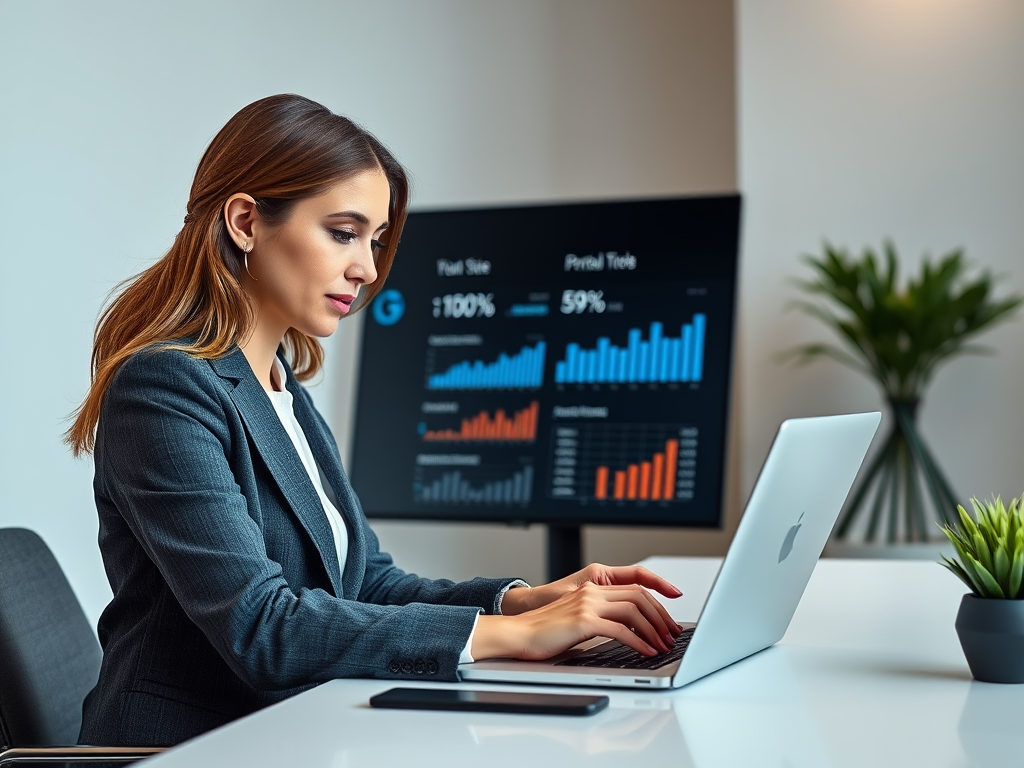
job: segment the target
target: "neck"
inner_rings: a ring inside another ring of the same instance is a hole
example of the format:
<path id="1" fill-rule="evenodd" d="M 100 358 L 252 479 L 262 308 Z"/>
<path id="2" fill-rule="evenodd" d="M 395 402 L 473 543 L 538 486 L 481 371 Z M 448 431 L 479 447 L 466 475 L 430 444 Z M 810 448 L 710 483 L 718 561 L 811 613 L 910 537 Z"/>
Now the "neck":
<path id="1" fill-rule="evenodd" d="M 258 323 L 249 337 L 239 345 L 251 368 L 258 381 L 265 390 L 270 391 L 274 389 L 271 378 L 271 368 L 279 346 L 287 329 L 268 328 L 265 324 Z"/>

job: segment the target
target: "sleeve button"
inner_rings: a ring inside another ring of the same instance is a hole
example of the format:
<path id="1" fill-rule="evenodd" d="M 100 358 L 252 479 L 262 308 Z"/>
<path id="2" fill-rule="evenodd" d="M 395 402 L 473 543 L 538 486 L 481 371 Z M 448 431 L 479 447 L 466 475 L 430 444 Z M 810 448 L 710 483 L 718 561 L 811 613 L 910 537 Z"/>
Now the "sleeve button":
<path id="1" fill-rule="evenodd" d="M 428 661 L 426 666 L 428 674 L 434 675 L 438 673 L 438 665 L 436 661 L 430 660 L 432 661 Z"/>
<path id="2" fill-rule="evenodd" d="M 412 662 L 408 660 L 404 660 L 401 664 L 401 671 L 407 675 L 413 671 L 413 666 Z"/>
<path id="3" fill-rule="evenodd" d="M 400 663 L 396 660 L 391 660 L 388 665 L 388 671 L 393 674 L 396 674 L 400 672 L 401 668 Z"/>
<path id="4" fill-rule="evenodd" d="M 421 659 L 417 659 L 415 662 L 413 667 L 415 674 L 422 675 L 425 671 L 426 667 L 425 662 Z"/>

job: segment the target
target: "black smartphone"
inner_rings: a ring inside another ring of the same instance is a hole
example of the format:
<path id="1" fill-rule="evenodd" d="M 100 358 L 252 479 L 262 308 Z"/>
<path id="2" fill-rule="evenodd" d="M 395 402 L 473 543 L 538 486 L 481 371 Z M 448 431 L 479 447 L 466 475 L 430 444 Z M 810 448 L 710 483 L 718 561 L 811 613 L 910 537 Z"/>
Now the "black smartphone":
<path id="1" fill-rule="evenodd" d="M 370 707 L 381 708 L 449 710 L 585 716 L 593 714 L 607 707 L 609 700 L 608 696 L 478 690 L 419 688 L 394 688 L 369 698 Z"/>

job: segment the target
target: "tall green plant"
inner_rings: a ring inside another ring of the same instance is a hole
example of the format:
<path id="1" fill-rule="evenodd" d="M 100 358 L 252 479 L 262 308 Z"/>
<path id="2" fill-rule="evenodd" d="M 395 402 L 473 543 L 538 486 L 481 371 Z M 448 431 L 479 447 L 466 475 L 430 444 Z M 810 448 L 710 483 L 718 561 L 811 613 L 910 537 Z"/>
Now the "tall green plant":
<path id="1" fill-rule="evenodd" d="M 950 559 L 943 555 L 943 565 L 961 579 L 976 596 L 985 598 L 1006 599 L 1024 599 L 1024 494 L 1018 499 L 1012 499 L 1008 509 L 999 497 L 985 503 L 970 499 L 976 516 L 973 520 L 963 506 L 958 506 L 961 524 L 957 526 L 945 525 L 942 529 L 956 549 L 957 559 Z"/>
<path id="2" fill-rule="evenodd" d="M 821 357 L 833 359 L 868 376 L 882 388 L 892 410 L 892 427 L 882 447 L 862 477 L 836 527 L 840 539 L 850 534 L 861 510 L 869 511 L 864 536 L 870 542 L 883 535 L 891 543 L 901 536 L 909 540 L 928 540 L 930 527 L 925 510 L 927 493 L 936 514 L 953 523 L 957 497 L 915 426 L 919 401 L 940 364 L 959 354 L 987 352 L 986 348 L 967 343 L 994 324 L 1010 318 L 1024 302 L 1024 295 L 993 298 L 995 280 L 987 270 L 971 278 L 962 249 L 953 251 L 934 262 L 925 256 L 920 273 L 901 284 L 898 256 L 892 242 L 885 242 L 881 257 L 868 247 L 859 259 L 826 243 L 822 257 L 806 256 L 803 260 L 813 269 L 813 278 L 796 283 L 812 300 L 796 300 L 793 305 L 825 323 L 837 333 L 841 344 L 815 343 L 797 346 L 782 356 L 803 363 Z"/>
<path id="3" fill-rule="evenodd" d="M 940 363 L 959 354 L 987 352 L 987 348 L 967 345 L 967 341 L 992 325 L 1011 316 L 1024 301 L 1024 296 L 1014 295 L 998 301 L 992 298 L 994 279 L 986 270 L 973 280 L 966 277 L 967 265 L 962 250 L 952 251 L 934 264 L 926 256 L 919 276 L 908 279 L 904 288 L 899 285 L 899 259 L 893 244 L 886 241 L 881 258 L 869 247 L 859 260 L 826 243 L 823 257 L 805 256 L 804 260 L 815 273 L 814 279 L 796 281 L 803 292 L 826 299 L 824 304 L 798 300 L 792 304 L 825 323 L 838 333 L 845 347 L 827 343 L 805 344 L 788 353 L 802 363 L 818 357 L 830 357 L 862 373 L 877 382 L 890 400 L 919 399 Z"/>

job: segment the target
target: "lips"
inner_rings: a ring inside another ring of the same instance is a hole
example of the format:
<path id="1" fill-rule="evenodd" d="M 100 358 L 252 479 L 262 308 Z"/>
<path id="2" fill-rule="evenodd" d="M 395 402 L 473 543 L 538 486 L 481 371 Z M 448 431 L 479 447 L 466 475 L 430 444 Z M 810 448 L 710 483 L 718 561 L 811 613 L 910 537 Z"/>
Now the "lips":
<path id="1" fill-rule="evenodd" d="M 356 296 L 352 295 L 347 295 L 329 294 L 325 296 L 331 304 L 340 312 L 344 314 L 349 312 Z"/>

